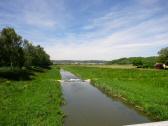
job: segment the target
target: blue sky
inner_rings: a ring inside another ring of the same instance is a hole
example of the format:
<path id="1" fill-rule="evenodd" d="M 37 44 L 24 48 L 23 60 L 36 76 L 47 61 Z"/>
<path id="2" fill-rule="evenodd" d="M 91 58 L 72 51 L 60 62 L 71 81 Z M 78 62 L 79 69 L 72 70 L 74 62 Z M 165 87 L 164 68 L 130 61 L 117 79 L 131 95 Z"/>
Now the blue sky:
<path id="1" fill-rule="evenodd" d="M 157 55 L 157 52 L 162 48 L 168 46 L 168 0 L 0 0 L 0 29 L 7 26 L 14 27 L 16 31 L 26 39 L 32 41 L 35 45 L 39 44 L 43 46 L 52 59 L 60 60 L 65 59 L 70 59 L 87 60 L 96 59 L 109 60 L 123 57 L 138 56 L 148 56 Z"/>

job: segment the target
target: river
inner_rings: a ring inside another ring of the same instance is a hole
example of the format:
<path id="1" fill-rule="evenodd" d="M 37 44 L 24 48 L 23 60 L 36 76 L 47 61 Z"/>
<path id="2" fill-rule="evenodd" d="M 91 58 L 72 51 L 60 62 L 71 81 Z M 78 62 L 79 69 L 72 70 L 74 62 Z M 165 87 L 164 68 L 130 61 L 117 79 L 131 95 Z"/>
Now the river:
<path id="1" fill-rule="evenodd" d="M 141 114 L 131 107 L 117 100 L 110 98 L 88 82 L 86 82 L 80 79 L 71 73 L 67 71 L 61 70 L 62 82 L 62 87 L 63 93 L 66 103 L 62 108 L 66 116 L 64 124 L 66 126 L 119 126 L 124 125 L 141 123 L 150 122 L 150 120 L 142 114 Z"/>

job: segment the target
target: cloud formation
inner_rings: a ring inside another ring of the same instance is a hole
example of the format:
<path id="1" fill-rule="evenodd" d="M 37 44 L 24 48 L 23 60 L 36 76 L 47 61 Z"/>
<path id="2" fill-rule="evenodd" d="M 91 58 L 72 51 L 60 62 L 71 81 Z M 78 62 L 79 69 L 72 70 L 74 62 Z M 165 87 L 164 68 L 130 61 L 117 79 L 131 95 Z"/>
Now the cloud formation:
<path id="1" fill-rule="evenodd" d="M 0 9 L 3 10 L 0 14 L 0 26 L 3 27 L 6 23 L 16 28 L 16 30 L 26 38 L 32 40 L 36 44 L 41 44 L 50 55 L 52 59 L 76 59 L 80 60 L 93 59 L 98 59 L 109 60 L 122 57 L 137 56 L 147 56 L 156 55 L 158 50 L 163 47 L 168 46 L 168 19 L 167 8 L 168 2 L 165 0 L 129 0 L 125 1 L 107 0 L 98 0 L 100 1 L 95 0 L 91 1 L 87 0 L 85 2 L 79 1 L 74 0 L 70 2 L 67 0 L 51 0 L 47 1 L 43 0 L 31 0 L 27 3 L 17 0 L 16 5 L 11 4 L 11 0 L 8 2 L 0 3 Z M 5 6 L 8 4 L 11 8 L 9 11 Z M 23 5 L 22 9 L 18 8 Z M 11 12 L 15 9 L 14 13 Z M 13 19 L 13 22 L 9 21 Z"/>

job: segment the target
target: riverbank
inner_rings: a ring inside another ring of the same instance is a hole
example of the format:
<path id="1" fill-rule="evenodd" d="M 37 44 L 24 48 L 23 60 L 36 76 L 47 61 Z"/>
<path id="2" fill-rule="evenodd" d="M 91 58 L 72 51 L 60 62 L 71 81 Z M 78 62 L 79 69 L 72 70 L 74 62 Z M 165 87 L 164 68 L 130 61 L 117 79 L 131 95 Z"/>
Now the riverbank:
<path id="1" fill-rule="evenodd" d="M 84 79 L 91 79 L 93 84 L 97 87 L 104 91 L 105 93 L 114 97 L 118 97 L 119 98 L 123 101 L 128 103 L 132 105 L 139 110 L 144 112 L 150 117 L 155 120 L 164 120 L 168 119 L 168 81 L 167 74 L 168 76 L 168 71 L 153 70 L 131 69 L 122 69 L 102 68 L 78 66 L 64 66 L 64 69 L 68 70 Z"/>
<path id="2" fill-rule="evenodd" d="M 62 126 L 63 124 L 63 112 L 62 112 L 60 107 L 63 101 L 62 96 L 60 85 L 58 81 L 55 81 L 60 79 L 60 77 L 59 68 L 55 67 L 50 68 L 52 69 L 41 69 L 27 70 L 11 72 L 9 70 L 8 72 L 0 71 L 1 72 L 0 85 L 0 125 L 6 126 L 9 125 L 13 126 L 14 125 L 39 125 Z M 15 75 L 15 78 L 13 78 L 13 75 Z"/>

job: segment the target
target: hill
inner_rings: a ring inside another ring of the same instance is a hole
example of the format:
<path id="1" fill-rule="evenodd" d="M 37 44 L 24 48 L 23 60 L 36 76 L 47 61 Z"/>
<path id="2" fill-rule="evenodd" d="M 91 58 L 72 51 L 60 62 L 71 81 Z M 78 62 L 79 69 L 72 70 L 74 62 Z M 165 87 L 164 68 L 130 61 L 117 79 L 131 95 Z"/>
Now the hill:
<path id="1" fill-rule="evenodd" d="M 52 60 L 53 64 L 103 64 L 107 63 L 107 61 L 99 60 Z"/>
<path id="2" fill-rule="evenodd" d="M 153 56 L 149 57 L 136 57 L 122 58 L 114 60 L 107 62 L 107 64 L 118 64 L 122 65 L 129 64 L 133 64 L 133 65 L 145 68 L 150 68 L 154 67 L 154 66 L 157 61 L 157 57 L 156 56 Z"/>

